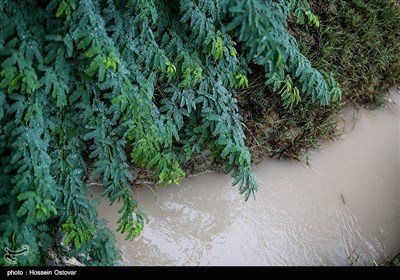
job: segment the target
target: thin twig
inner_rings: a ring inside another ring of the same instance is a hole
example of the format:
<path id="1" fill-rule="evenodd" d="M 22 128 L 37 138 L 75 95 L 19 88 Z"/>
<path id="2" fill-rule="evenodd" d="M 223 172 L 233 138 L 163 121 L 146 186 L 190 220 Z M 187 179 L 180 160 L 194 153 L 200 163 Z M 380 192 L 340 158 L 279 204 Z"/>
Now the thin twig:
<path id="1" fill-rule="evenodd" d="M 138 185 L 157 185 L 157 183 L 152 181 L 142 181 L 139 180 L 135 181 L 135 184 Z"/>
<path id="2" fill-rule="evenodd" d="M 241 123 L 249 132 L 253 138 L 256 142 L 259 147 L 264 150 L 264 147 L 259 143 L 257 139 L 253 134 L 249 128 L 242 122 Z"/>
<path id="3" fill-rule="evenodd" d="M 87 186 L 103 186 L 103 184 L 102 183 L 90 182 L 92 183 L 88 183 Z"/>

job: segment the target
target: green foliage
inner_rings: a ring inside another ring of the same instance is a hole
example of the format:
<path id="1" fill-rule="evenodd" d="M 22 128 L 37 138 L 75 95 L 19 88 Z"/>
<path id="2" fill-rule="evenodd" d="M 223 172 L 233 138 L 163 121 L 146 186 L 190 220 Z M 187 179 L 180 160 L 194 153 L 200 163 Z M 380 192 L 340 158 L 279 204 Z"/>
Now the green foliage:
<path id="1" fill-rule="evenodd" d="M 272 85 L 275 92 L 285 85 L 285 76 L 289 74 L 293 81 L 295 86 L 305 93 L 311 96 L 313 101 L 318 101 L 324 105 L 328 104 L 335 92 L 339 92 L 340 96 L 340 90 L 335 83 L 331 83 L 332 79 L 326 73 L 317 71 L 298 49 L 295 39 L 286 31 L 288 17 L 290 10 L 284 1 L 267 1 L 253 0 L 249 1 L 244 0 L 240 1 L 223 1 L 224 6 L 223 10 L 229 11 L 225 16 L 230 18 L 226 26 L 227 31 L 232 31 L 237 38 L 239 42 L 241 42 L 246 53 L 245 57 L 248 63 L 251 61 L 264 67 L 264 70 L 268 79 L 267 83 Z"/>
<path id="2" fill-rule="evenodd" d="M 97 215 L 95 202 L 88 199 L 90 187 L 87 183 L 88 176 L 100 175 L 104 193 L 111 203 L 122 201 L 118 230 L 131 239 L 141 232 L 146 220 L 132 196 L 131 187 L 135 180 L 129 164 L 154 171 L 160 183 L 179 183 L 185 175 L 181 166 L 205 148 L 212 147 L 213 157 L 225 162 L 225 171 L 234 177 L 233 185 L 237 185 L 246 200 L 259 189 L 251 169 L 251 157 L 245 143 L 242 121 L 238 108 L 236 89 L 249 87 L 250 65 L 254 63 L 264 70 L 267 83 L 281 91 L 284 102 L 290 109 L 300 103 L 302 94 L 323 105 L 340 96 L 340 91 L 331 76 L 316 70 L 300 52 L 295 40 L 287 31 L 290 9 L 285 1 L 240 0 L 236 1 L 188 0 L 173 1 L 115 0 L 77 0 L 25 1 L 5 0 L 0 5 L 0 207 L 0 246 L 16 249 L 24 243 L 30 246 L 30 255 L 19 264 L 42 264 L 50 261 L 46 258 L 50 249 L 62 256 L 74 256 L 87 265 L 114 265 L 117 257 L 113 236 Z M 316 24 L 316 19 L 306 12 L 309 22 Z M 89 162 L 94 171 L 89 174 Z"/>
<path id="3" fill-rule="evenodd" d="M 289 9 L 294 16 L 296 17 L 296 21 L 297 23 L 302 25 L 306 23 L 310 25 L 312 25 L 318 28 L 320 24 L 318 17 L 313 13 L 308 2 L 309 1 L 297 0 L 290 0 L 288 5 Z"/>
<path id="4" fill-rule="evenodd" d="M 297 36 L 300 41 L 301 48 L 307 55 L 316 67 L 325 69 L 333 72 L 344 93 L 345 101 L 359 103 L 365 102 L 374 104 L 378 101 L 381 94 L 400 82 L 400 7 L 397 0 L 373 0 L 369 1 L 355 0 L 346 1 L 340 0 L 318 1 L 314 0 L 309 3 L 320 20 L 321 27 L 317 29 L 304 26 L 295 28 Z"/>
<path id="5" fill-rule="evenodd" d="M 284 80 L 285 84 L 283 88 L 281 89 L 280 93 L 282 96 L 283 105 L 286 109 L 288 108 L 293 109 L 293 105 L 297 105 L 301 100 L 301 99 L 298 88 L 297 87 L 293 87 L 292 81 L 290 77 L 288 77 Z"/>

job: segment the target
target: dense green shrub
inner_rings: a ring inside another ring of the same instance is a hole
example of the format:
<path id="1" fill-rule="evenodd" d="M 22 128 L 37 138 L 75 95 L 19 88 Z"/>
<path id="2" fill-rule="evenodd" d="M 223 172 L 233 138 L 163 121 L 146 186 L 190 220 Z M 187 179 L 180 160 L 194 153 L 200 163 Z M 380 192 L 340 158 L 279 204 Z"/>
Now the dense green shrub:
<path id="1" fill-rule="evenodd" d="M 51 263 L 50 252 L 62 256 L 74 256 L 87 265 L 113 265 L 117 258 L 114 237 L 97 216 L 95 201 L 88 200 L 91 190 L 88 180 L 92 176 L 100 175 L 104 194 L 112 202 L 122 200 L 118 230 L 132 238 L 142 231 L 145 220 L 132 196 L 131 186 L 135 179 L 130 165 L 154 171 L 160 183 L 178 182 L 186 175 L 180 166 L 204 149 L 210 149 L 213 157 L 225 162 L 226 172 L 231 172 L 246 200 L 257 191 L 257 183 L 250 171 L 250 154 L 245 145 L 241 119 L 239 114 L 235 89 L 248 87 L 248 73 L 254 65 L 262 69 L 266 82 L 280 92 L 285 108 L 292 108 L 305 96 L 324 105 L 340 98 L 340 91 L 330 76 L 313 68 L 299 50 L 296 41 L 287 31 L 287 20 L 290 12 L 307 17 L 312 25 L 318 22 L 307 8 L 292 0 L 289 7 L 285 1 L 239 0 L 235 1 L 187 0 L 176 1 L 118 0 L 57 0 L 25 1 L 5 0 L 0 3 L 0 246 L 16 250 L 24 244 L 29 245 L 29 256 L 18 258 L 19 264 Z"/>

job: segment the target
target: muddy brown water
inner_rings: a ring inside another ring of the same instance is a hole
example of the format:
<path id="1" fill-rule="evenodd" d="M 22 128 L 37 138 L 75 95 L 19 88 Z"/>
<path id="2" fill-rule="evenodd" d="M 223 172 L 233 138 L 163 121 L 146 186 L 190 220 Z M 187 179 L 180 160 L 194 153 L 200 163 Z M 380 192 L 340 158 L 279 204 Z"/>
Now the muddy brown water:
<path id="1" fill-rule="evenodd" d="M 400 113 L 400 94 L 393 89 L 390 97 L 393 102 L 389 107 L 371 111 L 361 110 L 354 125 L 353 121 L 354 109 L 344 109 L 342 125 L 346 128 L 346 132 L 337 143 L 328 143 L 322 150 L 309 152 L 309 165 L 300 162 L 268 159 L 253 168 L 261 187 L 255 201 L 250 200 L 246 203 L 235 188 L 230 185 L 232 180 L 230 176 L 216 173 L 206 173 L 186 179 L 181 185 L 144 187 L 133 193 L 148 213 L 149 221 L 141 235 L 132 241 L 125 241 L 122 235 L 117 234 L 118 244 L 123 254 L 120 265 L 339 265 L 380 263 L 400 252 L 400 155 L 399 151 L 400 137 L 399 119 Z M 109 221 L 109 226 L 115 230 L 118 217 L 118 205 L 109 206 L 104 199 L 99 207 L 99 214 Z M 95 196 L 101 192 L 97 188 Z"/>

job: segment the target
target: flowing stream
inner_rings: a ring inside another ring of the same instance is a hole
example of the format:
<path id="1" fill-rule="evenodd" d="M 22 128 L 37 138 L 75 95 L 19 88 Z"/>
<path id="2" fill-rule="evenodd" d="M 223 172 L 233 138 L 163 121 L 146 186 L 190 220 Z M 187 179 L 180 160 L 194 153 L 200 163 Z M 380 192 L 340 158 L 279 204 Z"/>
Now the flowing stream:
<path id="1" fill-rule="evenodd" d="M 308 152 L 309 163 L 268 159 L 253 168 L 261 186 L 255 200 L 251 199 L 246 203 L 236 188 L 231 186 L 232 179 L 228 175 L 208 173 L 188 178 L 181 185 L 144 187 L 133 193 L 148 214 L 149 221 L 141 235 L 132 241 L 125 241 L 122 235 L 117 234 L 118 245 L 122 251 L 121 265 L 296 265 L 339 265 L 380 263 L 400 252 L 400 130 L 399 126 L 400 108 L 400 94 L 394 89 L 390 95 L 392 102 L 388 107 L 371 111 L 362 109 L 357 115 L 357 121 L 353 123 L 354 109 L 348 108 L 344 110 L 342 124 L 346 131 L 336 143 L 325 143 L 323 150 Z M 109 221 L 109 227 L 115 230 L 118 217 L 118 205 L 109 206 L 107 201 L 103 200 L 99 207 L 100 216 Z M 100 190 L 96 189 L 93 196 L 99 196 Z"/>

